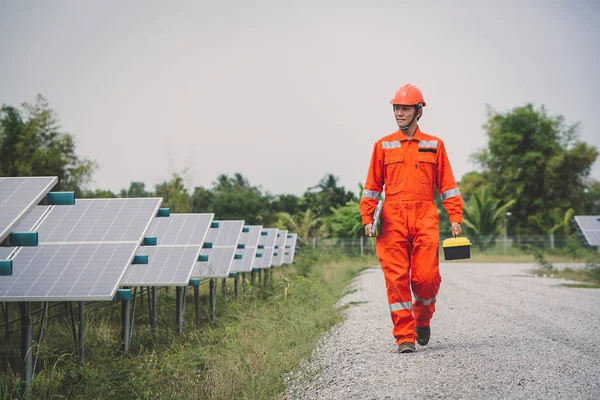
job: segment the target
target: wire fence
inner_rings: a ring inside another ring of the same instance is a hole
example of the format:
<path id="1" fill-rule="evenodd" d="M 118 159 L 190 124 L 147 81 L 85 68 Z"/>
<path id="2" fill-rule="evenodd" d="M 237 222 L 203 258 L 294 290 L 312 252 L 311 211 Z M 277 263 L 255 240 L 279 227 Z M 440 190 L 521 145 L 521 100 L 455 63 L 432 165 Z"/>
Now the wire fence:
<path id="1" fill-rule="evenodd" d="M 531 252 L 549 250 L 553 249 L 558 250 L 569 250 L 577 247 L 582 249 L 587 247 L 583 241 L 576 239 L 571 236 L 557 235 L 520 235 L 513 236 L 469 237 L 471 244 L 471 250 L 481 254 L 508 254 L 518 252 Z M 338 254 L 352 257 L 359 256 L 376 256 L 376 238 L 364 237 L 356 239 L 341 239 L 337 238 L 331 239 L 310 238 L 309 240 L 300 240 L 298 245 L 300 249 L 313 249 L 328 252 L 334 252 Z M 445 237 L 440 237 L 440 251 L 442 248 L 442 243 Z M 597 251 L 600 253 L 600 246 Z"/>

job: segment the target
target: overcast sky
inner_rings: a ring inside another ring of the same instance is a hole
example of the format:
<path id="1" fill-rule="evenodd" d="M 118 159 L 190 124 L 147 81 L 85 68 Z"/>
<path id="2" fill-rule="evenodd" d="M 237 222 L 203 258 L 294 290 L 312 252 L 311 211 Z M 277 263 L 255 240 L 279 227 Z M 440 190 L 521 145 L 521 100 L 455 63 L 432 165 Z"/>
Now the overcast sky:
<path id="1" fill-rule="evenodd" d="M 63 129 L 76 137 L 78 154 L 99 162 L 91 187 L 117 191 L 135 181 L 143 181 L 150 187 L 187 168 L 186 182 L 189 187 L 210 186 L 218 174 L 239 172 L 272 194 L 301 194 L 327 173 L 333 173 L 347 189 L 356 191 L 358 183 L 364 181 L 374 141 L 397 129 L 389 102 L 398 88 L 409 82 L 421 88 L 427 102 L 420 129 L 444 139 L 456 178 L 476 168 L 469 160 L 469 155 L 485 146 L 486 103 L 500 112 L 528 103 L 546 106 L 550 114 L 563 114 L 568 122 L 581 122 L 581 138 L 600 149 L 600 51 L 600 1 L 580 1 L 310 1 L 94 1 L 0 1 L 0 103 L 18 105 L 43 93 L 60 117 Z M 592 176 L 600 180 L 600 162 L 595 163 Z"/>

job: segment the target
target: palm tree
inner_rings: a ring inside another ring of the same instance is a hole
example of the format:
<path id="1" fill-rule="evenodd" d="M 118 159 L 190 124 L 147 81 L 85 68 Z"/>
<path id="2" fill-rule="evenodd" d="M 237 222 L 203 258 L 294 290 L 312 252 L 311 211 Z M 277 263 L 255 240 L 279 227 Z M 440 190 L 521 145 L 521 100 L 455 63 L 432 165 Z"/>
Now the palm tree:
<path id="1" fill-rule="evenodd" d="M 306 244 L 314 237 L 322 221 L 321 217 L 317 217 L 309 208 L 306 212 L 298 214 L 298 216 L 293 216 L 286 212 L 281 212 L 277 214 L 291 230 L 297 233 L 299 238 Z"/>
<path id="2" fill-rule="evenodd" d="M 550 210 L 550 212 L 528 217 L 528 222 L 534 225 L 543 233 L 549 234 L 551 248 L 554 248 L 555 234 L 560 229 L 565 236 L 569 233 L 569 224 L 575 213 L 575 209 L 571 208 L 564 212 L 557 208 Z"/>
<path id="3" fill-rule="evenodd" d="M 463 214 L 463 223 L 469 230 L 475 239 L 481 240 L 482 249 L 488 247 L 498 236 L 503 225 L 503 219 L 508 209 L 516 203 L 514 199 L 501 206 L 499 205 L 500 200 L 492 198 L 489 191 L 486 187 L 482 187 L 472 195 L 464 209 Z"/>

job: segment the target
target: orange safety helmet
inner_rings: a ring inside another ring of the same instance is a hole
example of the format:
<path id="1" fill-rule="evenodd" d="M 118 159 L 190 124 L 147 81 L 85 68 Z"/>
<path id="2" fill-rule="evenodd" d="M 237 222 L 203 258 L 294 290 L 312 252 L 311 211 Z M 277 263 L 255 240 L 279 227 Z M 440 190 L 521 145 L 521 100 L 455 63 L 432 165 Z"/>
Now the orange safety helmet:
<path id="1" fill-rule="evenodd" d="M 396 93 L 394 97 L 390 102 L 390 104 L 397 105 L 411 105 L 420 106 L 424 107 L 426 104 L 421 91 L 415 86 L 411 84 L 407 84 L 400 88 Z"/>

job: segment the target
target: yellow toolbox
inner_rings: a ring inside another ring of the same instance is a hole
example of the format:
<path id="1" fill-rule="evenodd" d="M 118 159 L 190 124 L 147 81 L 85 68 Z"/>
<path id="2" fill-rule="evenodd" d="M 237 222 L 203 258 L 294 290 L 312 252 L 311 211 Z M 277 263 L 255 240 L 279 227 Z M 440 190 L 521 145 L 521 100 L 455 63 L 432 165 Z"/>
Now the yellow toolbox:
<path id="1" fill-rule="evenodd" d="M 443 244 L 444 256 L 445 260 L 470 259 L 470 249 L 471 243 L 469 239 L 465 237 L 457 237 L 443 240 Z"/>

